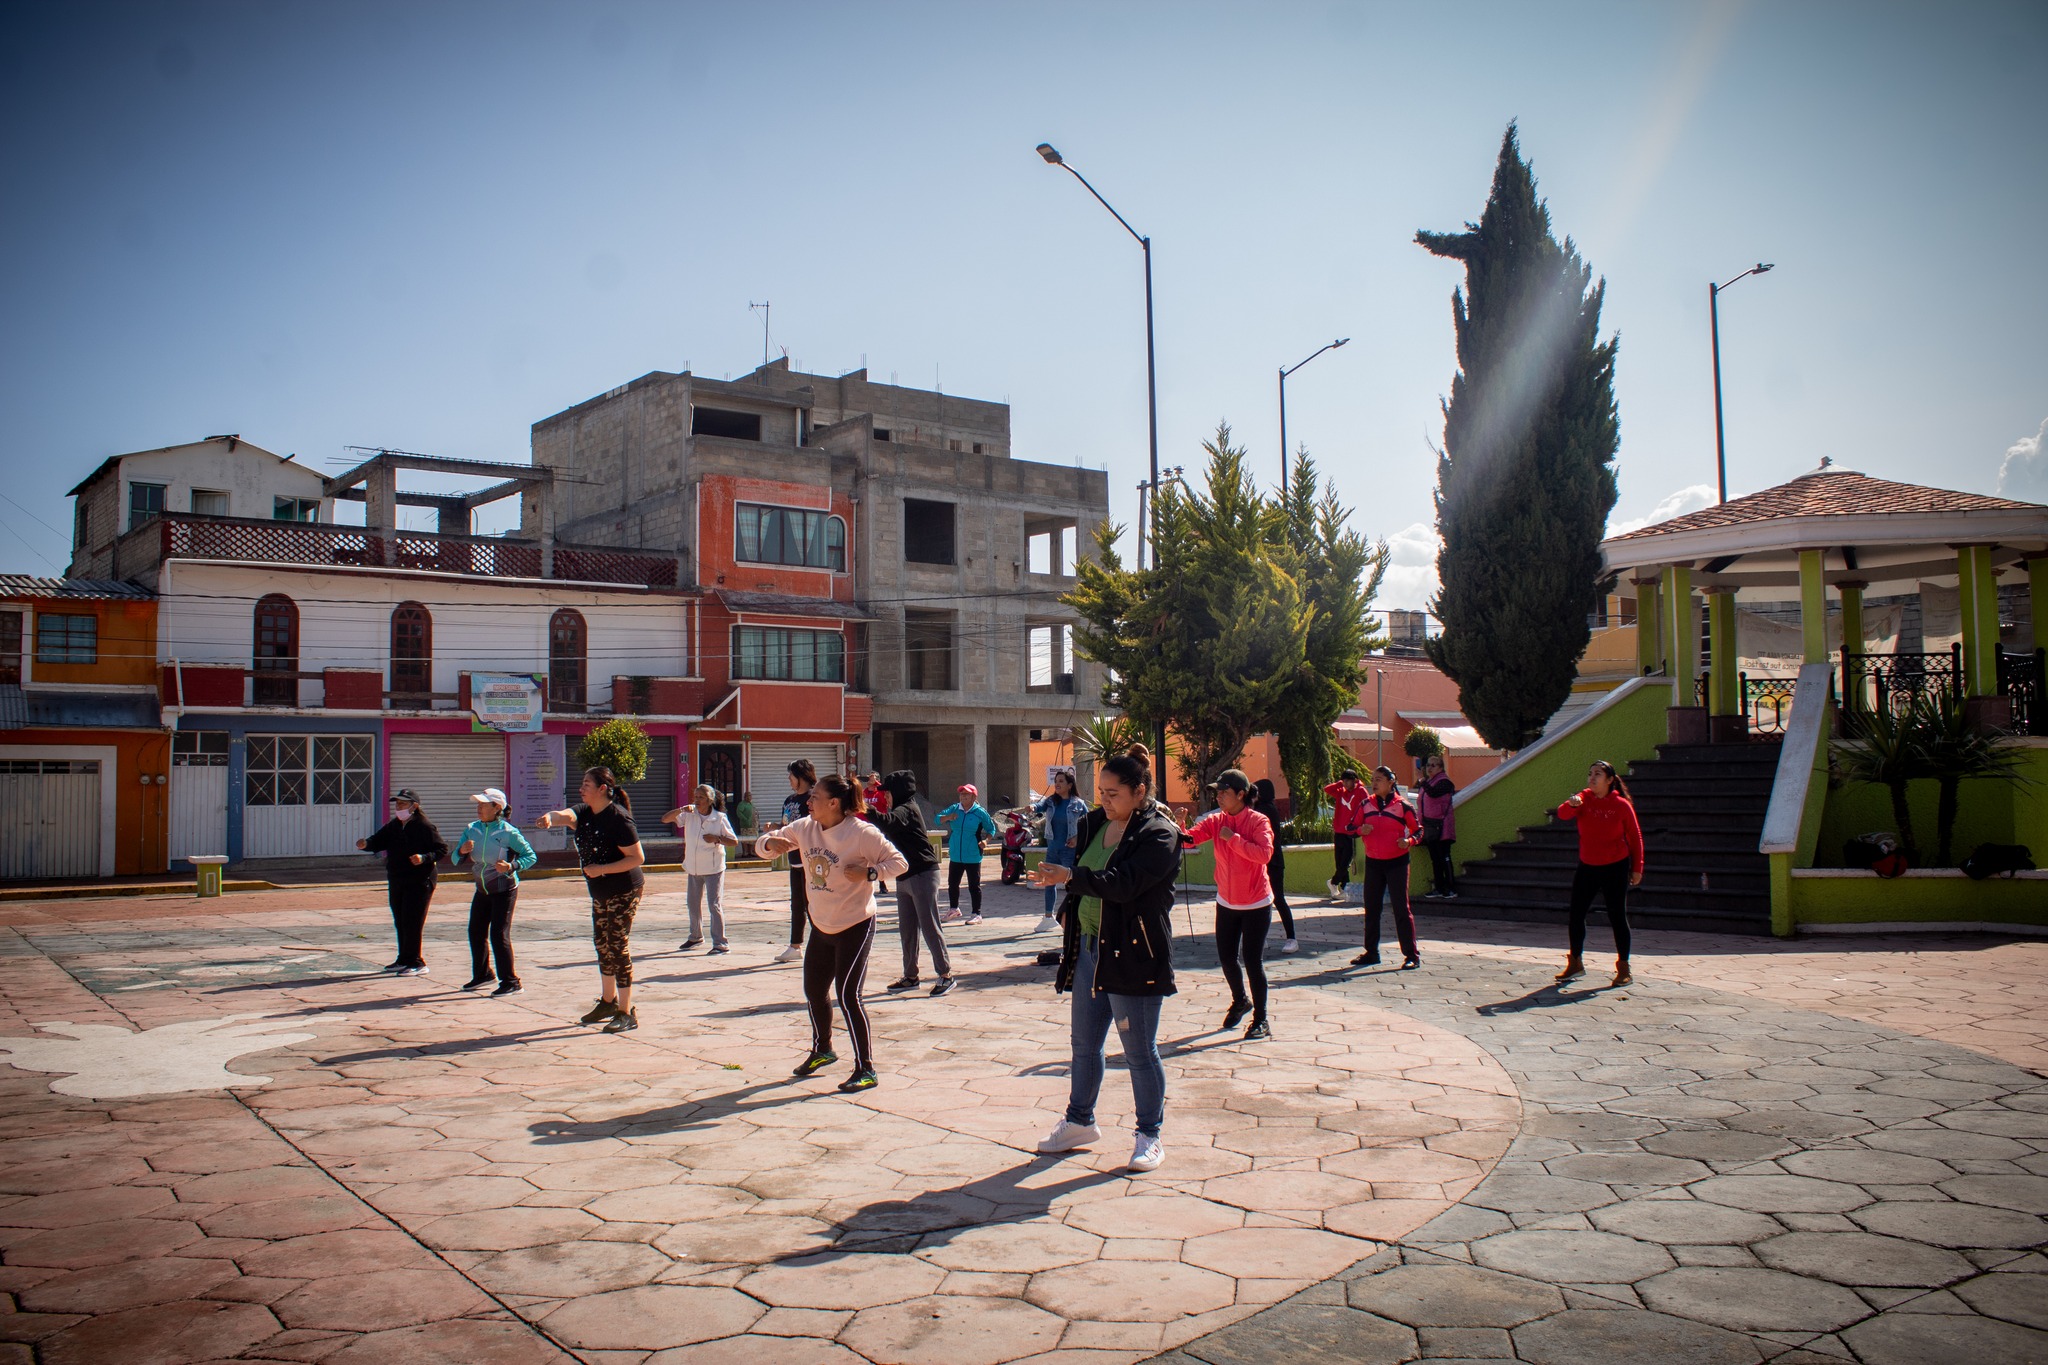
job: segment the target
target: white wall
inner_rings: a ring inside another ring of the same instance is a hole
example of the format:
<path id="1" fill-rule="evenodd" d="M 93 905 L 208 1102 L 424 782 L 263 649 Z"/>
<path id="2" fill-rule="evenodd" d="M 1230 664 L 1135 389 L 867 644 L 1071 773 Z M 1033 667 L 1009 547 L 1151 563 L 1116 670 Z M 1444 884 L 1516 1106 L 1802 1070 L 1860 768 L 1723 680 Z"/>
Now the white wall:
<path id="1" fill-rule="evenodd" d="M 390 615 L 399 602 L 418 601 L 432 616 L 433 691 L 456 693 L 460 671 L 546 673 L 549 624 L 555 609 L 571 606 L 585 617 L 591 704 L 608 703 L 612 675 L 688 676 L 686 646 L 690 602 L 671 595 L 501 584 L 398 573 L 266 570 L 175 559 L 166 564 L 160 584 L 159 660 L 248 666 L 252 656 L 254 604 L 267 593 L 281 592 L 297 603 L 300 619 L 300 670 L 309 673 L 332 667 L 375 668 L 388 675 Z M 319 704 L 320 684 L 310 681 L 300 686 L 304 704 Z"/>
<path id="2" fill-rule="evenodd" d="M 213 441 L 124 456 L 119 467 L 119 531 L 128 530 L 129 485 L 136 482 L 166 485 L 165 511 L 183 513 L 192 511 L 191 495 L 194 488 L 226 492 L 229 496 L 228 516 L 264 519 L 273 518 L 275 497 L 321 498 L 323 483 L 321 474 L 242 441 L 231 452 L 225 441 Z M 332 500 L 323 500 L 320 520 L 332 521 Z"/>

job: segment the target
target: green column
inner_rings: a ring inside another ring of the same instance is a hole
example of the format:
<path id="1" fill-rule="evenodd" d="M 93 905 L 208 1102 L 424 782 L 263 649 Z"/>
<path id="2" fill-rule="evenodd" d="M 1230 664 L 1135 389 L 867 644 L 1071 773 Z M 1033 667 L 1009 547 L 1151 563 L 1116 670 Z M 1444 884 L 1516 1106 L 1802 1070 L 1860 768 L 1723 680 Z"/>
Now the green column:
<path id="1" fill-rule="evenodd" d="M 2037 650 L 2048 648 L 2048 619 L 2044 619 L 2044 608 L 2048 608 L 2048 555 L 2038 554 L 2028 560 L 2030 614 L 2033 642 Z"/>
<path id="2" fill-rule="evenodd" d="M 1799 554 L 1799 572 L 1804 664 L 1826 662 L 1828 658 L 1826 623 L 1826 586 L 1823 573 L 1823 552 L 1819 550 L 1802 550 Z"/>
<path id="3" fill-rule="evenodd" d="M 1991 561 L 1991 546 L 1977 545 L 1958 548 L 1959 595 L 1966 697 L 1994 696 L 1997 691 L 1997 654 L 1999 643 L 1996 580 Z"/>
<path id="4" fill-rule="evenodd" d="M 1637 662 L 1639 675 L 1657 673 L 1663 666 L 1663 651 L 1660 627 L 1658 582 L 1655 577 L 1635 579 L 1637 610 Z M 2048 561 L 2037 561 L 2044 569 L 2048 569 Z"/>
<path id="5" fill-rule="evenodd" d="M 1710 714 L 1720 716 L 1738 715 L 1743 709 L 1739 673 L 1735 592 L 1716 591 L 1708 594 L 1709 630 L 1712 659 L 1709 698 Z"/>
<path id="6" fill-rule="evenodd" d="M 1860 581 L 1848 580 L 1837 585 L 1842 605 L 1842 652 L 1844 656 L 1841 681 L 1847 686 L 1846 655 L 1864 653 L 1866 648 L 1863 619 L 1863 594 L 1868 585 Z M 1855 706 L 1860 704 L 1860 688 L 1847 692 L 1842 700 L 1844 705 Z"/>
<path id="7" fill-rule="evenodd" d="M 1668 674 L 1680 685 L 1674 696 L 1674 706 L 1694 706 L 1693 686 L 1698 672 L 1698 642 L 1693 630 L 1691 616 L 1691 567 L 1672 565 L 1661 569 L 1658 616 Z"/>

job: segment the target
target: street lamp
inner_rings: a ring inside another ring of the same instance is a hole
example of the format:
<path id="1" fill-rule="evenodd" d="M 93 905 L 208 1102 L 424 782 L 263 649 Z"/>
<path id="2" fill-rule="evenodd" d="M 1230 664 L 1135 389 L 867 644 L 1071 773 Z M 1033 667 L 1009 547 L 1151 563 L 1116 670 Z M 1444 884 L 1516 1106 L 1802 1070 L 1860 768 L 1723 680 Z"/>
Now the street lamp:
<path id="1" fill-rule="evenodd" d="M 1153 286 L 1149 237 L 1139 234 L 1094 188 L 1090 182 L 1063 159 L 1060 153 L 1048 143 L 1040 143 L 1035 150 L 1047 164 L 1068 170 L 1141 246 L 1144 262 L 1146 310 L 1150 482 L 1156 487 L 1160 478 L 1158 444 L 1155 344 L 1153 313 Z M 1141 529 L 1139 550 L 1141 561 L 1147 544 Z M 1156 567 L 1156 546 L 1151 558 Z"/>
<path id="2" fill-rule="evenodd" d="M 1727 502 L 1727 486 L 1725 466 L 1725 448 L 1722 407 L 1722 391 L 1718 339 L 1718 293 L 1746 277 L 1767 272 L 1774 268 L 1773 264 L 1759 263 L 1725 283 L 1717 285 L 1710 281 L 1710 327 L 1712 346 L 1717 455 L 1717 471 L 1719 502 Z"/>
<path id="3" fill-rule="evenodd" d="M 1348 338 L 1338 338 L 1322 347 L 1305 359 L 1293 366 L 1280 368 L 1278 372 L 1279 404 L 1279 427 L 1281 470 L 1280 486 L 1283 502 L 1287 494 L 1289 453 L 1286 434 L 1285 382 L 1288 376 L 1325 352 L 1348 344 Z"/>

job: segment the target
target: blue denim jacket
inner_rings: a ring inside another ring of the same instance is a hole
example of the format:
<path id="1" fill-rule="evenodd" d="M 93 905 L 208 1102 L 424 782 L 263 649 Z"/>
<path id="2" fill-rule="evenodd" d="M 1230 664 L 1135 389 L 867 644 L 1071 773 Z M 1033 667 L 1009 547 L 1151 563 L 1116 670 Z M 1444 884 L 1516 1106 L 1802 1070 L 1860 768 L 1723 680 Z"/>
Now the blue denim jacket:
<path id="1" fill-rule="evenodd" d="M 1073 866 L 1080 850 L 1069 846 L 1068 841 L 1076 832 L 1089 807 L 1078 796 L 1064 799 L 1053 793 L 1044 797 L 1035 809 L 1046 817 L 1046 861 L 1061 866 Z"/>

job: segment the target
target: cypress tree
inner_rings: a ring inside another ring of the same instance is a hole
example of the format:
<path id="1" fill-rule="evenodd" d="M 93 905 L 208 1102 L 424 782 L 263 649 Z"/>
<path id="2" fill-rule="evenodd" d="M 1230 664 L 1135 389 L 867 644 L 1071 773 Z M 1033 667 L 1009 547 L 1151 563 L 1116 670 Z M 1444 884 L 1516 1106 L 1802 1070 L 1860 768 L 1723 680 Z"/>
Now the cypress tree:
<path id="1" fill-rule="evenodd" d="M 1433 605 L 1443 633 L 1425 644 L 1431 660 L 1459 685 L 1461 710 L 1490 745 L 1514 751 L 1533 741 L 1567 696 L 1590 635 L 1588 616 L 1604 590 L 1598 546 L 1617 492 L 1612 465 L 1618 447 L 1618 414 L 1612 385 L 1617 342 L 1598 338 L 1603 291 L 1569 239 L 1558 242 L 1511 123 L 1502 142 L 1490 194 L 1480 220 L 1459 233 L 1418 232 L 1416 242 L 1434 254 L 1463 262 L 1467 281 L 1452 297 L 1459 369 L 1443 407 L 1444 439 L 1438 462 L 1439 593 Z"/>

